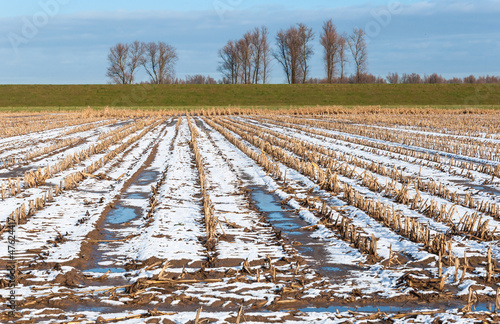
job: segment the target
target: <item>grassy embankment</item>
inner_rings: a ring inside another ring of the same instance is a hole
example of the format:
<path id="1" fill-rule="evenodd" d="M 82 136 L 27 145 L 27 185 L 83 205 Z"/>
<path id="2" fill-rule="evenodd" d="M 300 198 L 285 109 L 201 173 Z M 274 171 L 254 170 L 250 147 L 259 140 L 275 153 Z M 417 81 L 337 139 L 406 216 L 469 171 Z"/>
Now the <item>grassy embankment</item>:
<path id="1" fill-rule="evenodd" d="M 309 85 L 129 85 L 125 86 L 119 85 L 0 85 L 0 111 L 80 110 L 89 106 L 93 108 L 113 107 L 150 109 L 161 108 L 175 108 L 226 107 L 230 106 L 249 107 L 260 107 L 274 109 L 280 108 L 310 106 L 329 106 L 336 105 L 347 106 L 420 107 L 464 108 L 473 106 L 480 108 L 500 108 L 500 84 L 490 85 L 383 85 L 373 84 L 351 85 Z"/>

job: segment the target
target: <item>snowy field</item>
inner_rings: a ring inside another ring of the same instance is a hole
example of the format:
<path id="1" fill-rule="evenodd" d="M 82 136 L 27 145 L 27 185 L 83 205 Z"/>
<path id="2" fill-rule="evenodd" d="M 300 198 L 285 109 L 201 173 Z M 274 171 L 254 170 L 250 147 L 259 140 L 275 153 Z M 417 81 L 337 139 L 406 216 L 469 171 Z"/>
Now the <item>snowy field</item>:
<path id="1" fill-rule="evenodd" d="M 498 323 L 500 268 L 500 115 L 443 113 L 427 114 L 343 114 L 309 115 L 275 114 L 118 114 L 76 118 L 63 114 L 38 117 L 5 115 L 0 118 L 0 193 L 0 323 L 41 323 L 433 323 Z"/>

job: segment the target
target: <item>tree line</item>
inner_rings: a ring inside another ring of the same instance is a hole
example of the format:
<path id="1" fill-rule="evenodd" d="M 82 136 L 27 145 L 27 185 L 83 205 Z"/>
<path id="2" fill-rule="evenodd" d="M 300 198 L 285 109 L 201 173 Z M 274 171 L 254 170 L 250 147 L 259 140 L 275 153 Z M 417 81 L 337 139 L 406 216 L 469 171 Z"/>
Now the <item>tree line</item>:
<path id="1" fill-rule="evenodd" d="M 313 43 L 315 36 L 313 29 L 301 23 L 279 30 L 274 39 L 274 47 L 271 46 L 269 31 L 266 26 L 258 27 L 245 33 L 241 39 L 228 41 L 217 53 L 220 60 L 217 70 L 222 74 L 222 79 L 217 81 L 210 76 L 194 75 L 181 79 L 175 78 L 175 64 L 178 59 L 176 49 L 162 41 L 145 43 L 137 41 L 129 44 L 119 43 L 109 49 L 107 76 L 113 84 L 131 84 L 135 82 L 135 75 L 142 67 L 149 77 L 148 84 L 265 84 L 269 82 L 272 61 L 275 60 L 282 71 L 288 84 L 309 83 L 381 83 L 402 84 L 485 83 L 500 83 L 500 77 L 491 76 L 455 78 L 447 79 L 436 73 L 422 76 L 416 73 L 405 74 L 390 73 L 384 78 L 368 74 L 368 54 L 365 30 L 354 28 L 350 34 L 338 32 L 331 19 L 324 22 L 319 37 L 319 42 L 323 51 L 323 61 L 326 77 L 322 78 L 313 78 L 310 74 L 311 69 L 310 61 L 314 53 Z M 349 75 L 347 70 L 348 62 L 353 69 Z"/>
<path id="2" fill-rule="evenodd" d="M 244 34 L 240 40 L 230 40 L 218 53 L 221 60 L 218 70 L 224 75 L 223 82 L 232 84 L 267 83 L 271 59 L 276 60 L 281 68 L 289 84 L 306 83 L 310 80 L 310 60 L 314 53 L 313 44 L 315 37 L 314 31 L 302 22 L 285 29 L 280 30 L 275 37 L 275 46 L 272 50 L 269 40 L 269 33 L 266 27 L 257 28 Z M 366 36 L 362 29 L 354 28 L 352 34 L 339 34 L 331 19 L 323 24 L 320 40 L 324 52 L 323 59 L 327 76 L 326 82 L 331 83 L 338 82 L 337 75 L 343 83 L 346 79 L 345 73 L 347 64 L 351 56 L 355 70 L 354 74 L 356 82 L 360 83 L 367 70 L 368 62 Z"/>
<path id="3" fill-rule="evenodd" d="M 229 41 L 223 48 L 219 50 L 218 54 L 221 60 L 218 70 L 223 76 L 222 82 L 228 84 L 254 84 L 261 83 L 266 84 L 269 80 L 269 69 L 271 57 L 271 51 L 268 39 L 269 33 L 266 27 L 264 26 L 260 28 L 256 28 L 252 31 L 246 32 L 241 39 L 233 41 Z"/>
<path id="4" fill-rule="evenodd" d="M 454 78 L 447 79 L 442 76 L 435 73 L 428 75 L 422 76 L 416 73 L 407 74 L 403 73 L 401 76 L 397 73 L 391 73 L 386 77 L 387 83 L 396 84 L 447 84 L 485 84 L 500 83 L 500 77 L 496 76 L 480 76 L 476 78 L 473 74 L 462 78 L 452 77 Z"/>
<path id="5" fill-rule="evenodd" d="M 109 65 L 106 76 L 114 83 L 119 84 L 134 84 L 136 72 L 142 67 L 146 72 L 150 78 L 149 83 L 154 84 L 164 84 L 171 83 L 174 77 L 175 72 L 174 67 L 178 57 L 175 48 L 163 42 L 142 42 L 136 41 L 130 44 L 119 43 L 112 47 L 108 55 L 108 61 Z"/>
<path id="6" fill-rule="evenodd" d="M 416 73 L 404 73 L 400 75 L 397 73 L 390 73 L 385 78 L 368 73 L 366 73 L 361 75 L 361 82 L 357 82 L 355 74 L 345 78 L 341 82 L 339 77 L 334 83 L 342 83 L 351 84 L 355 83 L 378 84 L 489 84 L 500 83 L 500 76 L 489 76 L 491 75 L 475 77 L 473 74 L 462 78 L 454 77 L 447 79 L 441 75 L 434 73 L 429 75 L 425 74 L 423 76 Z M 315 84 L 325 84 L 330 82 L 325 78 L 309 78 L 306 83 Z"/>

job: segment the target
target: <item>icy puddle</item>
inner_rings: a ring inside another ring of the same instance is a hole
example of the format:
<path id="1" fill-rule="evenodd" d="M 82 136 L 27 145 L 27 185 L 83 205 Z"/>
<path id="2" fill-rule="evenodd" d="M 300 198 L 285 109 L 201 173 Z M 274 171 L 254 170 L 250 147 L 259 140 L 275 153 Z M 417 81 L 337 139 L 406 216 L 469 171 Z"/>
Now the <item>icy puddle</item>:
<path id="1" fill-rule="evenodd" d="M 472 188 L 476 190 L 484 192 L 491 195 L 495 195 L 500 197 L 500 191 L 490 186 L 482 185 L 471 185 Z"/>
<path id="2" fill-rule="evenodd" d="M 327 312 L 336 313 L 337 311 L 342 312 L 352 311 L 363 312 L 378 312 L 378 311 L 390 313 L 408 312 L 426 310 L 435 310 L 437 307 L 431 307 L 424 305 L 400 306 L 370 306 L 362 306 L 358 307 L 348 306 L 343 306 L 315 307 L 308 307 L 299 309 L 299 311 L 306 312 Z"/>
<path id="3" fill-rule="evenodd" d="M 116 209 L 111 210 L 106 219 L 106 222 L 110 224 L 121 224 L 126 223 L 134 219 L 139 216 L 139 212 L 136 208 L 125 206 L 118 206 L 114 208 Z"/>
<path id="4" fill-rule="evenodd" d="M 139 176 L 134 183 L 134 185 L 143 186 L 151 184 L 157 181 L 160 174 L 159 172 L 155 171 L 143 171 Z"/>
<path id="5" fill-rule="evenodd" d="M 126 271 L 126 270 L 122 268 L 108 267 L 104 267 L 100 268 L 93 268 L 85 270 L 85 272 L 92 273 L 105 273 L 108 271 L 110 271 L 112 273 L 125 273 Z"/>
<path id="6" fill-rule="evenodd" d="M 250 187 L 252 200 L 259 211 L 263 213 L 274 228 L 282 232 L 282 235 L 292 241 L 295 249 L 310 262 L 311 267 L 321 274 L 328 277 L 338 277 L 346 269 L 341 269 L 338 264 L 329 263 L 326 258 L 327 252 L 324 247 L 324 243 L 319 241 L 313 237 L 314 232 L 301 229 L 310 225 L 293 212 L 293 210 L 281 205 L 280 200 L 272 194 L 267 192 L 264 188 L 256 186 Z"/>
<path id="7" fill-rule="evenodd" d="M 105 273 L 109 270 L 112 273 L 127 273 L 126 269 L 116 264 L 123 264 L 123 260 L 116 260 L 110 255 L 106 255 L 105 251 L 113 250 L 117 245 L 122 244 L 128 235 L 134 232 L 129 229 L 134 226 L 134 222 L 142 216 L 144 206 L 140 206 L 148 199 L 148 194 L 149 186 L 155 183 L 159 176 L 159 172 L 146 170 L 140 173 L 114 207 L 108 213 L 102 226 L 101 241 L 96 244 L 95 249 L 92 253 L 93 259 L 83 271 L 97 273 Z"/>
<path id="8" fill-rule="evenodd" d="M 449 181 L 459 185 L 466 186 L 472 188 L 481 192 L 484 192 L 491 195 L 495 195 L 500 197 L 500 190 L 491 185 L 482 185 L 474 184 L 473 182 L 464 180 L 453 180 L 453 179 Z"/>
<path id="9" fill-rule="evenodd" d="M 341 305 L 337 306 L 333 305 L 328 307 L 309 307 L 298 309 L 299 311 L 308 313 L 311 312 L 317 312 L 321 313 L 326 312 L 332 313 L 353 311 L 358 312 L 365 312 L 370 313 L 374 312 L 397 313 L 409 313 L 417 311 L 432 310 L 445 310 L 460 309 L 465 306 L 463 304 L 449 305 L 439 305 L 439 303 L 434 303 L 432 304 L 408 304 L 400 306 L 394 305 L 378 305 L 380 306 L 369 305 L 356 307 L 354 306 L 347 306 Z M 472 306 L 472 311 L 490 312 L 495 307 L 494 303 L 481 302 Z"/>
<path id="10" fill-rule="evenodd" d="M 140 193 L 132 193 L 126 196 L 128 197 L 126 198 L 131 199 L 144 199 L 144 194 Z"/>

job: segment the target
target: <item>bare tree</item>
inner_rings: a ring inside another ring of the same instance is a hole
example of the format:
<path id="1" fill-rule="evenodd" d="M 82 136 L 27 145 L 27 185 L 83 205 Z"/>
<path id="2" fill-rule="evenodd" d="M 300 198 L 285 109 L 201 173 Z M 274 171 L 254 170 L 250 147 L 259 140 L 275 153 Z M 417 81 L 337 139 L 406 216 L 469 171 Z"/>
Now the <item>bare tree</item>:
<path id="1" fill-rule="evenodd" d="M 495 84 L 500 83 L 500 77 L 498 76 L 493 76 L 487 75 L 485 78 L 485 82 L 491 84 Z"/>
<path id="2" fill-rule="evenodd" d="M 454 77 L 448 80 L 447 81 L 448 84 L 462 84 L 463 82 L 464 81 L 460 78 Z"/>
<path id="3" fill-rule="evenodd" d="M 289 49 L 290 59 L 290 71 L 291 83 L 295 84 L 300 82 L 302 78 L 300 64 L 300 59 L 301 47 L 300 40 L 299 31 L 296 27 L 292 27 L 286 31 L 286 35 L 287 45 Z"/>
<path id="4" fill-rule="evenodd" d="M 229 41 L 218 53 L 221 60 L 219 64 L 218 70 L 223 74 L 226 81 L 233 84 L 240 83 L 250 84 L 251 83 L 267 82 L 269 70 L 270 54 L 270 47 L 268 41 L 268 29 L 264 26 L 248 32 L 240 39 L 235 41 Z"/>
<path id="5" fill-rule="evenodd" d="M 205 76 L 197 74 L 192 76 L 189 75 L 185 77 L 185 80 L 177 80 L 176 84 L 217 84 L 216 80 L 209 76 Z"/>
<path id="6" fill-rule="evenodd" d="M 170 82 L 174 76 L 174 65 L 177 59 L 177 56 L 175 48 L 163 42 L 151 42 L 149 43 L 143 43 L 144 54 L 141 63 L 150 77 L 150 82 L 153 84 L 165 84 Z"/>
<path id="7" fill-rule="evenodd" d="M 106 76 L 111 79 L 113 83 L 120 84 L 130 84 L 132 81 L 132 77 L 129 73 L 128 63 L 129 55 L 130 48 L 128 44 L 119 43 L 114 46 L 110 48 L 110 52 L 108 55 L 108 61 L 110 65 L 108 68 Z"/>
<path id="8" fill-rule="evenodd" d="M 268 32 L 267 27 L 263 26 L 260 29 L 256 28 L 250 33 L 246 33 L 243 39 L 250 39 L 250 43 L 249 50 L 250 48 L 251 70 L 251 83 L 257 84 L 261 81 L 266 84 L 268 78 L 270 57 L 270 47 L 268 41 Z"/>
<path id="9" fill-rule="evenodd" d="M 279 31 L 276 37 L 276 43 L 277 47 L 273 53 L 274 58 L 279 62 L 285 74 L 289 85 L 306 81 L 308 72 L 308 62 L 313 53 L 312 45 L 309 43 L 314 39 L 314 35 L 311 29 L 302 24 L 298 24 L 298 28 L 294 26 L 285 31 L 283 30 Z"/>
<path id="10" fill-rule="evenodd" d="M 399 74 L 397 73 L 389 73 L 387 77 L 386 78 L 389 83 L 394 84 L 398 84 L 399 82 Z"/>
<path id="11" fill-rule="evenodd" d="M 310 58 L 314 53 L 312 45 L 310 43 L 314 38 L 314 34 L 311 27 L 309 28 L 303 24 L 299 24 L 298 35 L 299 39 L 298 39 L 300 47 L 299 56 L 300 67 L 301 69 L 302 83 L 306 83 L 308 77 L 309 71 L 309 67 L 308 63 Z"/>
<path id="12" fill-rule="evenodd" d="M 423 83 L 423 81 L 420 75 L 416 73 L 413 73 L 409 74 L 403 73 L 403 74 L 401 77 L 401 83 L 406 84 L 419 84 Z"/>
<path id="13" fill-rule="evenodd" d="M 136 70 L 143 64 L 144 46 L 138 40 L 130 44 L 126 44 L 120 43 L 112 47 L 108 56 L 108 60 L 110 64 L 108 68 L 107 75 L 112 81 L 113 83 L 120 84 L 130 84 L 134 82 Z"/>
<path id="14" fill-rule="evenodd" d="M 331 19 L 324 23 L 320 42 L 324 49 L 324 58 L 325 66 L 327 74 L 327 82 L 332 83 L 335 76 L 335 70 L 338 59 L 339 37 L 337 33 L 336 28 Z"/>
<path id="15" fill-rule="evenodd" d="M 251 45 L 250 49 L 251 51 L 252 77 L 252 83 L 256 85 L 259 81 L 261 74 L 262 47 L 261 40 L 261 31 L 259 28 L 255 28 L 250 37 L 251 41 Z"/>
<path id="16" fill-rule="evenodd" d="M 424 81 L 422 82 L 429 84 L 442 84 L 446 83 L 446 79 L 436 73 L 434 73 L 430 75 L 424 75 Z"/>
<path id="17" fill-rule="evenodd" d="M 348 44 L 350 51 L 352 55 L 356 70 L 356 83 L 361 83 L 363 74 L 367 73 L 367 46 L 365 38 L 365 32 L 361 29 L 354 27 L 353 34 L 349 36 L 348 40 Z"/>
<path id="18" fill-rule="evenodd" d="M 228 83 L 233 84 L 238 84 L 239 68 L 240 63 L 238 58 L 236 42 L 232 41 L 228 41 L 228 42 L 218 53 L 222 61 L 219 63 L 218 71 L 221 72 L 228 81 Z"/>
<path id="19" fill-rule="evenodd" d="M 344 84 L 344 73 L 346 65 L 349 61 L 346 52 L 348 46 L 347 43 L 347 36 L 345 33 L 339 37 L 338 42 L 338 58 L 340 69 L 340 82 Z"/>
<path id="20" fill-rule="evenodd" d="M 468 84 L 472 84 L 476 83 L 476 79 L 474 75 L 470 75 L 468 76 L 463 78 L 463 83 Z"/>
<path id="21" fill-rule="evenodd" d="M 280 30 L 276 37 L 276 42 L 277 48 L 274 50 L 273 55 L 274 57 L 282 67 L 283 70 L 286 76 L 287 82 L 290 84 L 294 83 L 294 72 L 292 68 L 292 61 L 288 37 L 286 31 Z"/>
<path id="22" fill-rule="evenodd" d="M 240 82 L 246 84 L 250 84 L 252 81 L 252 45 L 253 47 L 252 41 L 253 35 L 248 31 L 237 43 L 237 52 L 240 64 L 241 64 L 240 69 Z"/>
<path id="23" fill-rule="evenodd" d="M 268 41 L 269 32 L 268 31 L 267 27 L 263 26 L 261 28 L 261 52 L 262 56 L 261 61 L 262 65 L 261 74 L 261 79 L 263 84 L 266 84 L 269 80 L 270 66 L 272 57 L 270 45 Z"/>
<path id="24" fill-rule="evenodd" d="M 127 64 L 129 77 L 130 77 L 130 83 L 133 83 L 137 69 L 143 64 L 144 56 L 144 48 L 140 41 L 135 41 L 129 45 L 129 59 Z"/>

